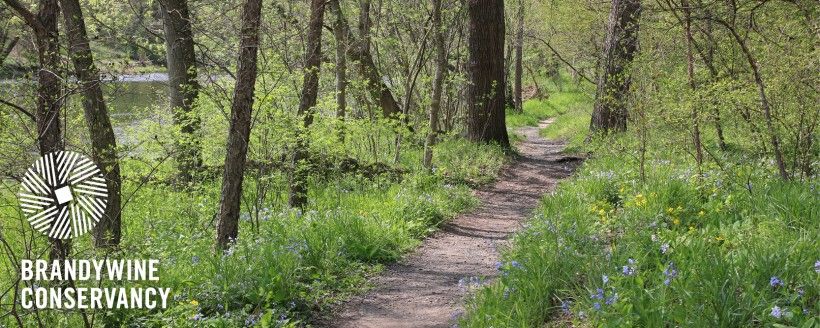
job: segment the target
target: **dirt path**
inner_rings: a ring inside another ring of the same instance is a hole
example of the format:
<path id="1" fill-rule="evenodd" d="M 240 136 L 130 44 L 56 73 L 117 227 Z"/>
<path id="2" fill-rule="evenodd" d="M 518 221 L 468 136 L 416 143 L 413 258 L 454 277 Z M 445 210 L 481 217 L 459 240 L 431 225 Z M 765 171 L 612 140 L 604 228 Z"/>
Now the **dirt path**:
<path id="1" fill-rule="evenodd" d="M 399 262 L 387 266 L 382 274 L 372 280 L 373 289 L 341 306 L 334 317 L 324 323 L 329 327 L 359 328 L 372 327 L 451 327 L 457 314 L 461 311 L 467 290 L 459 285 L 459 280 L 469 281 L 470 277 L 482 277 L 491 278 L 498 273 L 495 264 L 500 258 L 496 247 L 505 243 L 509 235 L 520 228 L 522 223 L 537 205 L 543 194 L 552 190 L 557 182 L 571 173 L 577 162 L 563 157 L 560 153 L 564 146 L 562 142 L 544 140 L 537 132 L 552 121 L 543 121 L 539 127 L 526 127 L 517 131 L 527 139 L 517 145 L 521 157 L 504 169 L 497 182 L 476 192 L 482 204 L 470 212 L 461 215 L 443 226 L 412 253 Z"/>

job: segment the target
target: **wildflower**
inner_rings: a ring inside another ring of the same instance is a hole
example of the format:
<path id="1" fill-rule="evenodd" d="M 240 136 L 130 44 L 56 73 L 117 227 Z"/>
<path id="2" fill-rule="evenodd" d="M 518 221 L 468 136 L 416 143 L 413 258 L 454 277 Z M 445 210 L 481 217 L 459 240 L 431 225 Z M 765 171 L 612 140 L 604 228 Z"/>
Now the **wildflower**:
<path id="1" fill-rule="evenodd" d="M 668 243 L 664 243 L 666 244 L 661 245 L 660 250 L 662 254 L 666 254 L 668 252 L 669 248 L 670 247 Z"/>
<path id="2" fill-rule="evenodd" d="M 705 215 L 705 211 L 701 210 L 700 212 L 699 210 L 698 216 L 703 217 Z"/>
<path id="3" fill-rule="evenodd" d="M 772 276 L 770 279 L 770 286 L 773 287 L 783 286 L 783 282 L 776 276 Z"/>
<path id="4" fill-rule="evenodd" d="M 618 295 L 619 294 L 615 293 L 613 295 L 608 298 L 607 299 L 605 303 L 606 305 L 610 305 L 614 304 L 617 300 L 618 299 Z"/>
<path id="5" fill-rule="evenodd" d="M 771 316 L 778 319 L 782 317 L 783 313 L 783 312 L 779 306 L 774 306 L 771 311 Z"/>
<path id="6" fill-rule="evenodd" d="M 635 269 L 634 264 L 637 262 L 633 259 L 632 258 L 628 259 L 628 265 L 624 265 L 622 268 L 622 273 L 626 276 L 631 276 L 635 274 Z"/>
<path id="7" fill-rule="evenodd" d="M 591 298 L 594 299 L 603 299 L 604 297 L 604 291 L 602 288 L 598 288 L 596 294 L 591 294 Z"/>
<path id="8" fill-rule="evenodd" d="M 248 316 L 245 321 L 245 327 L 250 327 L 255 325 L 258 321 L 260 317 L 259 315 L 252 314 Z"/>
<path id="9" fill-rule="evenodd" d="M 197 264 L 201 261 L 200 260 L 199 256 L 193 256 L 192 258 L 192 262 L 193 264 Z"/>
<path id="10" fill-rule="evenodd" d="M 815 270 L 816 273 L 820 273 L 820 260 L 819 260 L 817 261 L 816 261 L 814 266 Z"/>
<path id="11" fill-rule="evenodd" d="M 674 264 L 674 262 L 670 262 L 670 263 L 667 267 L 663 272 L 666 277 L 664 283 L 667 287 L 671 284 L 671 280 L 675 278 L 677 276 L 678 272 Z"/>
<path id="12" fill-rule="evenodd" d="M 505 287 L 503 294 L 503 298 L 506 299 L 508 299 L 510 294 L 510 289 L 507 287 Z"/>
<path id="13" fill-rule="evenodd" d="M 571 313 L 570 307 L 572 303 L 572 301 L 562 301 L 561 306 L 562 312 L 566 315 L 570 315 Z"/>
<path id="14" fill-rule="evenodd" d="M 197 321 L 203 320 L 204 319 L 204 315 L 200 313 L 196 313 L 192 318 L 192 320 Z"/>
<path id="15" fill-rule="evenodd" d="M 503 270 L 503 263 L 499 261 L 500 262 L 496 262 L 495 265 L 496 270 L 501 271 Z"/>
<path id="16" fill-rule="evenodd" d="M 578 317 L 581 319 L 585 319 L 586 317 L 586 313 L 583 311 L 579 311 L 578 313 Z"/>
<path id="17" fill-rule="evenodd" d="M 517 269 L 523 269 L 523 265 L 522 265 L 518 262 L 514 260 L 512 261 L 511 262 L 511 266 Z"/>
<path id="18" fill-rule="evenodd" d="M 681 221 L 680 220 L 679 218 L 674 218 L 673 220 L 673 224 L 675 225 L 679 225 Z"/>
<path id="19" fill-rule="evenodd" d="M 596 310 L 600 311 L 601 309 L 601 304 L 599 302 L 595 302 L 594 304 L 593 302 L 593 308 Z"/>
<path id="20" fill-rule="evenodd" d="M 196 300 L 192 300 L 191 299 L 190 304 L 194 306 L 198 306 L 199 304 L 200 303 Z"/>
<path id="21" fill-rule="evenodd" d="M 604 285 L 606 285 L 608 283 L 609 279 L 610 278 L 606 275 L 602 275 L 602 280 Z"/>

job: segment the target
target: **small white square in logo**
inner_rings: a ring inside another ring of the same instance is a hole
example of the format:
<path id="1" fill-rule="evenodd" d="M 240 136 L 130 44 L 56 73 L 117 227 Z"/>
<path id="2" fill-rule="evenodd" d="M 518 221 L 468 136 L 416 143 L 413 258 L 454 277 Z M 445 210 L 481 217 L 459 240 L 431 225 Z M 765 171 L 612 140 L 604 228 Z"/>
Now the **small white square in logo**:
<path id="1" fill-rule="evenodd" d="M 65 186 L 55 191 L 55 195 L 58 203 L 60 205 L 64 204 L 73 200 L 72 194 L 69 186 Z"/>

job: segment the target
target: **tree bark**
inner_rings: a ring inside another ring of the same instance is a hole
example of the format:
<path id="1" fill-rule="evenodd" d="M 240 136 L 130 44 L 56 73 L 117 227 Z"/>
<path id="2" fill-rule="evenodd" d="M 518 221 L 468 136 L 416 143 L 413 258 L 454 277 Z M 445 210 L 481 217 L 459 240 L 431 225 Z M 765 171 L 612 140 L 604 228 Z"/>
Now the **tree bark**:
<path id="1" fill-rule="evenodd" d="M 259 41 L 259 29 L 261 16 L 262 0 L 247 0 L 243 5 L 241 37 L 235 87 L 231 110 L 231 120 L 226 148 L 227 152 L 224 169 L 216 239 L 218 249 L 226 249 L 238 237 L 239 213 L 242 188 L 251 124 L 255 85 L 257 74 L 257 60 Z"/>
<path id="2" fill-rule="evenodd" d="M 629 72 L 629 67 L 637 51 L 638 43 L 639 22 L 641 11 L 641 5 L 640 0 L 612 0 L 606 37 L 601 58 L 601 66 L 597 86 L 596 98 L 590 126 L 591 132 L 607 133 L 611 131 L 621 132 L 626 131 L 628 114 L 627 103 L 631 80 Z"/>
<path id="3" fill-rule="evenodd" d="M 102 218 L 94 228 L 94 241 L 96 247 L 109 247 L 119 245 L 121 237 L 121 180 L 115 136 L 104 98 L 98 71 L 95 65 L 87 34 L 83 14 L 78 0 L 60 0 L 69 44 L 68 51 L 83 93 L 83 105 L 85 119 L 88 127 L 92 145 L 92 159 L 101 169 L 104 175 L 109 193 L 108 204 Z"/>
<path id="4" fill-rule="evenodd" d="M 325 0 L 311 0 L 311 12 L 306 43 L 305 66 L 305 71 L 303 79 L 303 87 L 299 105 L 298 114 L 303 117 L 303 128 L 306 133 L 314 118 L 314 109 L 317 100 L 321 59 L 321 43 L 322 27 L 325 4 Z M 308 155 L 308 143 L 305 133 L 298 133 L 297 138 L 297 144 L 294 151 L 290 183 L 289 206 L 293 208 L 302 208 L 307 205 Z"/>
<path id="5" fill-rule="evenodd" d="M 504 44 L 505 35 L 504 0 L 467 0 L 469 23 L 468 29 L 470 33 L 468 43 L 469 58 L 468 69 L 470 84 L 468 88 L 468 139 L 477 142 L 495 142 L 506 148 L 511 147 L 506 129 L 504 99 L 506 87 L 504 72 Z"/>
<path id="6" fill-rule="evenodd" d="M 373 102 L 377 104 L 382 110 L 383 116 L 389 118 L 396 118 L 401 112 L 401 108 L 390 90 L 383 80 L 381 75 L 375 64 L 369 49 L 370 47 L 369 15 L 361 19 L 366 19 L 367 24 L 360 23 L 360 29 L 365 25 L 365 30 L 360 32 L 361 34 L 359 38 L 355 37 L 350 30 L 349 25 L 339 5 L 338 0 L 330 0 L 329 5 L 331 10 L 336 15 L 338 24 L 350 43 L 347 54 L 350 59 L 357 64 L 357 70 L 366 83 L 369 96 Z"/>
<path id="7" fill-rule="evenodd" d="M 687 64 L 687 76 L 690 89 L 693 93 L 696 93 L 697 87 L 694 74 L 694 67 L 693 38 L 691 28 L 691 8 L 688 0 L 682 0 L 681 4 L 684 16 L 684 29 L 686 42 Z M 699 103 L 695 103 L 692 108 L 691 119 L 692 117 L 693 140 L 693 144 L 695 148 L 695 157 L 699 170 L 703 163 L 703 152 L 699 125 L 698 110 Z"/>
<path id="8" fill-rule="evenodd" d="M 59 8 L 57 0 L 39 0 L 38 5 L 38 10 L 36 14 L 28 10 L 25 5 L 16 0 L 2 0 L 14 10 L 33 31 L 40 66 L 37 73 L 38 84 L 35 119 L 38 133 L 37 144 L 41 155 L 64 150 L 64 141 L 62 137 L 60 124 L 61 94 L 61 82 L 63 78 L 60 71 L 59 34 L 58 28 Z M 54 260 L 66 259 L 71 249 L 70 241 L 50 238 L 50 246 L 49 259 Z"/>
<path id="9" fill-rule="evenodd" d="M 523 75 L 523 53 L 524 31 L 524 4 L 523 0 L 519 0 L 518 2 L 517 25 L 518 23 L 515 44 L 515 67 L 514 90 L 514 103 L 516 112 L 523 113 L 522 91 L 523 89 L 522 83 Z"/>
<path id="10" fill-rule="evenodd" d="M 436 142 L 439 128 L 438 122 L 443 90 L 443 83 L 446 78 L 447 71 L 447 56 L 445 46 L 445 38 L 441 20 L 441 0 L 432 0 L 433 11 L 432 16 L 432 26 L 434 33 L 434 44 L 436 55 L 436 68 L 433 81 L 433 93 L 431 101 L 429 116 L 429 122 L 430 130 L 425 141 L 423 161 L 423 165 L 427 170 L 432 170 L 433 148 Z"/>
<path id="11" fill-rule="evenodd" d="M 180 129 L 181 134 L 176 143 L 175 159 L 179 168 L 181 180 L 186 184 L 192 182 L 194 176 L 200 169 L 202 165 L 199 142 L 200 118 L 194 107 L 200 87 L 197 78 L 197 71 L 191 20 L 187 0 L 161 0 L 161 12 L 165 34 L 167 67 L 169 79 L 169 100 L 176 127 Z"/>
<path id="12" fill-rule="evenodd" d="M 337 15 L 333 26 L 334 36 L 336 44 L 335 53 L 335 85 L 337 109 L 336 116 L 341 122 L 339 134 L 340 140 L 344 141 L 345 137 L 344 132 L 344 122 L 346 114 L 347 100 L 347 60 L 346 55 L 349 41 L 343 27 L 345 23 L 339 14 Z"/>

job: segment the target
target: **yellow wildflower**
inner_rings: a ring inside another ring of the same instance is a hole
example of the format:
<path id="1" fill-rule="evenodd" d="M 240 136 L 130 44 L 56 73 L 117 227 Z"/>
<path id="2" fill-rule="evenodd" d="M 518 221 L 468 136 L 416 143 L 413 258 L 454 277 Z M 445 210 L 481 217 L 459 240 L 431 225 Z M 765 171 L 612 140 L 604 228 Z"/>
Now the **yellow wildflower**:
<path id="1" fill-rule="evenodd" d="M 705 211 L 701 210 L 700 212 L 699 210 L 698 216 L 703 217 L 705 215 Z"/>
<path id="2" fill-rule="evenodd" d="M 675 225 L 679 225 L 680 223 L 680 219 L 678 218 L 674 218 L 673 220 L 673 224 Z"/>
<path id="3" fill-rule="evenodd" d="M 192 300 L 191 299 L 190 304 L 194 306 L 198 306 L 199 304 L 200 303 L 196 300 Z"/>

